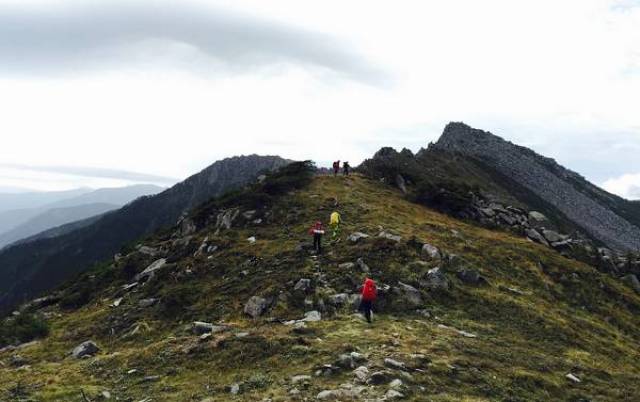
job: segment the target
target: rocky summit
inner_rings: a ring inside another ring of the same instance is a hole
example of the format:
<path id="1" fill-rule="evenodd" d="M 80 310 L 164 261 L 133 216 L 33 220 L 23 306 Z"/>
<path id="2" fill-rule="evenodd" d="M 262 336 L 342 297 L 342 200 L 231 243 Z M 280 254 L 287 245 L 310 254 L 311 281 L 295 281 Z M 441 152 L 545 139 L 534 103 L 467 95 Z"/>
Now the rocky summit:
<path id="1" fill-rule="evenodd" d="M 361 174 L 335 177 L 314 175 L 310 164 L 296 163 L 266 175 L 242 190 L 212 199 L 191 210 L 175 226 L 140 239 L 136 245 L 123 248 L 118 255 L 90 269 L 47 296 L 24 305 L 3 321 L 0 333 L 0 400 L 41 401 L 383 401 L 640 401 L 640 323 L 637 273 L 606 271 L 550 245 L 570 239 L 561 228 L 549 233 L 554 214 L 483 200 L 485 221 L 456 217 L 468 208 L 444 210 L 440 201 L 419 197 L 417 177 L 402 171 L 406 192 L 365 164 Z M 343 223 L 335 239 L 325 236 L 323 254 L 315 255 L 308 230 L 316 220 L 327 221 L 334 210 L 341 212 Z M 378 293 L 371 325 L 358 313 L 360 286 L 367 276 L 377 281 Z M 527 227 L 540 235 L 532 240 L 516 228 Z"/>

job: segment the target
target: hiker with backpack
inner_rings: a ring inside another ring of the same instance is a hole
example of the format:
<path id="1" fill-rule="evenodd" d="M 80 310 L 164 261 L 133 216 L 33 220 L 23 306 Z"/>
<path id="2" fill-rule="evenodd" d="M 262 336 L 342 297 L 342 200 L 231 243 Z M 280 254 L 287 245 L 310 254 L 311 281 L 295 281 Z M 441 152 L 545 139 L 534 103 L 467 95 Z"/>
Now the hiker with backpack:
<path id="1" fill-rule="evenodd" d="M 340 229 L 340 225 L 342 222 L 340 213 L 336 211 L 334 211 L 330 216 L 330 226 L 332 230 L 332 240 L 336 240 L 338 238 Z"/>
<path id="2" fill-rule="evenodd" d="M 340 160 L 333 162 L 333 167 L 334 177 L 338 177 L 337 176 L 339 172 L 340 166 Z"/>
<path id="3" fill-rule="evenodd" d="M 361 294 L 362 297 L 360 305 L 359 310 L 362 311 L 368 323 L 371 324 L 372 322 L 372 310 L 373 304 L 377 297 L 377 288 L 375 283 L 371 278 L 366 278 L 362 287 Z"/>
<path id="4" fill-rule="evenodd" d="M 325 232 L 323 225 L 321 221 L 317 221 L 309 230 L 309 234 L 313 236 L 313 246 L 316 254 L 322 254 L 322 237 Z"/>
<path id="5" fill-rule="evenodd" d="M 350 172 L 350 167 L 349 162 L 345 161 L 343 164 L 343 171 L 345 176 L 348 176 Z"/>

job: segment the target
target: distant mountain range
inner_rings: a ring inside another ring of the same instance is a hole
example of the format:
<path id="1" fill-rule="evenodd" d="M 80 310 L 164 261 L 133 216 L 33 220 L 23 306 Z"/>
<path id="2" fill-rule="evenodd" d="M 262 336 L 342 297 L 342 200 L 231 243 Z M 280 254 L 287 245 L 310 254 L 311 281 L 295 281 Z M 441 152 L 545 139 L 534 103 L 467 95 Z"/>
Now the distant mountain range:
<path id="1" fill-rule="evenodd" d="M 291 162 L 279 157 L 250 155 L 230 158 L 219 161 L 195 175 L 159 194 L 140 198 L 118 210 L 106 213 L 94 221 L 90 220 L 64 227 L 57 236 L 38 236 L 32 241 L 17 244 L 0 251 L 0 312 L 5 312 L 19 302 L 26 300 L 51 289 L 70 277 L 105 259 L 111 258 L 124 246 L 160 228 L 174 225 L 183 213 L 211 198 L 255 180 L 258 175 L 285 165 Z M 88 194 L 79 194 L 85 200 L 89 199 Z"/>
<path id="2" fill-rule="evenodd" d="M 82 189 L 63 192 L 44 193 L 0 194 L 0 203 L 3 202 L 3 207 L 14 206 L 16 202 L 25 202 L 24 206 L 36 206 L 29 208 L 11 209 L 0 212 L 0 248 L 19 240 L 49 229 L 116 209 L 141 196 L 155 194 L 165 189 L 154 185 L 133 185 L 125 187 L 93 190 Z"/>

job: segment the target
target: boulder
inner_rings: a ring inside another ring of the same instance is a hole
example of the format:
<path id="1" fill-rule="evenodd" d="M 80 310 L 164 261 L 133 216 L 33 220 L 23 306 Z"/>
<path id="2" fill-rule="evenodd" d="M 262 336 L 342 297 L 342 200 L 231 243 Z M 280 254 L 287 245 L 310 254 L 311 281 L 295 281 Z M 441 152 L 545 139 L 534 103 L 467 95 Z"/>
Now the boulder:
<path id="1" fill-rule="evenodd" d="M 366 273 L 370 273 L 370 269 L 366 263 L 364 261 L 361 257 L 357 259 L 356 263 L 361 272 Z"/>
<path id="2" fill-rule="evenodd" d="M 527 229 L 525 232 L 527 237 L 531 240 L 538 243 L 548 246 L 549 246 L 549 244 L 545 237 L 540 234 L 537 230 L 533 229 Z"/>
<path id="3" fill-rule="evenodd" d="M 231 229 L 233 223 L 238 216 L 241 211 L 237 208 L 233 208 L 221 212 L 217 215 L 216 220 L 216 228 Z"/>
<path id="4" fill-rule="evenodd" d="M 639 294 L 640 294 L 640 282 L 635 274 L 628 274 L 621 279 L 630 286 L 633 290 Z"/>
<path id="5" fill-rule="evenodd" d="M 337 265 L 339 266 L 337 267 L 342 270 L 350 270 L 354 268 L 355 266 L 356 265 L 352 262 L 348 262 Z"/>
<path id="6" fill-rule="evenodd" d="M 222 325 L 215 325 L 211 323 L 196 321 L 192 323 L 192 331 L 197 335 L 209 334 L 213 334 L 222 332 L 227 331 L 229 327 Z"/>
<path id="7" fill-rule="evenodd" d="M 307 322 L 313 322 L 320 321 L 321 319 L 321 313 L 317 311 L 313 310 L 314 311 L 309 311 L 304 314 L 304 319 L 303 317 L 302 321 Z"/>
<path id="8" fill-rule="evenodd" d="M 194 222 L 189 218 L 183 218 L 178 222 L 180 235 L 183 237 L 188 236 L 196 232 L 197 228 Z"/>
<path id="9" fill-rule="evenodd" d="M 369 369 L 365 366 L 360 366 L 354 370 L 353 373 L 355 377 L 356 381 L 357 381 L 361 383 L 366 383 L 369 373 Z"/>
<path id="10" fill-rule="evenodd" d="M 543 214 L 537 211 L 530 211 L 529 214 L 528 213 L 530 219 L 537 222 L 542 222 L 547 220 L 547 217 Z"/>
<path id="11" fill-rule="evenodd" d="M 368 379 L 367 382 L 368 385 L 379 385 L 389 383 L 391 380 L 391 376 L 389 372 L 387 371 L 378 371 L 371 374 Z"/>
<path id="12" fill-rule="evenodd" d="M 415 308 L 421 306 L 423 303 L 423 301 L 419 290 L 409 285 L 402 282 L 398 282 L 398 286 L 394 288 L 393 292 L 401 298 L 402 302 L 409 308 Z"/>
<path id="13" fill-rule="evenodd" d="M 74 348 L 71 354 L 75 358 L 79 359 L 88 356 L 92 356 L 96 354 L 100 349 L 93 341 L 86 341 Z"/>
<path id="14" fill-rule="evenodd" d="M 430 290 L 448 290 L 450 286 L 449 281 L 441 268 L 437 267 L 429 270 L 421 282 L 421 286 L 422 286 Z"/>
<path id="15" fill-rule="evenodd" d="M 379 233 L 378 237 L 384 238 L 395 242 L 401 242 L 402 238 L 401 236 L 397 235 L 395 235 L 386 231 L 383 231 Z"/>
<path id="16" fill-rule="evenodd" d="M 328 301 L 330 305 L 332 305 L 335 307 L 339 307 L 343 306 L 347 304 L 349 300 L 349 295 L 346 293 L 338 293 L 340 294 L 335 294 L 329 297 Z"/>
<path id="17" fill-rule="evenodd" d="M 257 296 L 252 296 L 245 305 L 244 309 L 244 313 L 250 316 L 255 319 L 264 314 L 267 309 L 268 305 L 268 301 L 264 298 Z"/>
<path id="18" fill-rule="evenodd" d="M 406 370 L 407 368 L 405 363 L 389 358 L 385 358 L 384 361 L 385 366 L 392 369 L 401 370 Z"/>
<path id="19" fill-rule="evenodd" d="M 308 375 L 296 375 L 291 378 L 291 382 L 292 384 L 307 383 L 311 381 L 312 379 L 312 377 Z"/>
<path id="20" fill-rule="evenodd" d="M 166 264 L 166 258 L 162 258 L 155 261 L 151 264 L 143 271 L 135 276 L 135 281 L 138 282 L 144 279 L 148 280 L 152 278 L 158 270 L 162 269 Z"/>
<path id="21" fill-rule="evenodd" d="M 463 282 L 467 284 L 477 285 L 485 281 L 484 279 L 477 270 L 470 268 L 464 268 L 457 272 L 458 278 Z"/>
<path id="22" fill-rule="evenodd" d="M 143 299 L 139 300 L 138 305 L 139 307 L 143 308 L 147 308 L 152 306 L 158 302 L 158 299 L 154 298 L 146 298 L 148 299 Z"/>
<path id="23" fill-rule="evenodd" d="M 424 243 L 421 250 L 424 257 L 430 260 L 439 259 L 442 257 L 440 250 L 436 247 L 430 244 L 426 243 Z"/>
<path id="24" fill-rule="evenodd" d="M 544 229 L 542 232 L 542 234 L 546 240 L 550 243 L 560 242 L 566 240 L 567 236 L 562 235 L 557 232 L 552 230 Z"/>
<path id="25" fill-rule="evenodd" d="M 354 369 L 356 366 L 355 362 L 353 358 L 350 354 L 343 354 L 338 357 L 338 358 L 334 364 L 335 366 L 346 369 Z"/>
<path id="26" fill-rule="evenodd" d="M 348 236 L 348 241 L 355 243 L 359 242 L 361 239 L 365 239 L 369 237 L 367 234 L 360 232 L 356 232 Z"/>
<path id="27" fill-rule="evenodd" d="M 385 400 L 393 400 L 402 399 L 406 396 L 400 392 L 394 389 L 389 389 L 385 395 Z"/>
<path id="28" fill-rule="evenodd" d="M 306 278 L 303 278 L 298 281 L 294 287 L 294 291 L 307 293 L 311 288 L 311 280 Z"/>

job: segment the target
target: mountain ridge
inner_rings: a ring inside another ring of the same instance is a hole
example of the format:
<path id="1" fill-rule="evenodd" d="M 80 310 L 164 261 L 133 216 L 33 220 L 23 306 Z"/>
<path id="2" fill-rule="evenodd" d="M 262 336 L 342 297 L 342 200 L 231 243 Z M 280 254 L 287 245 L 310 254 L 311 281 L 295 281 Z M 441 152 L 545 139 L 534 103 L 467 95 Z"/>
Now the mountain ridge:
<path id="1" fill-rule="evenodd" d="M 111 257 L 127 244 L 162 227 L 173 225 L 185 211 L 221 193 L 248 183 L 261 173 L 284 165 L 290 161 L 274 156 L 249 155 L 224 159 L 215 163 L 172 187 L 154 196 L 141 197 L 118 210 L 107 213 L 91 224 L 58 237 L 39 239 L 32 242 L 18 244 L 0 251 L 0 312 L 8 312 L 15 304 L 52 289 L 63 281 L 95 264 Z"/>

